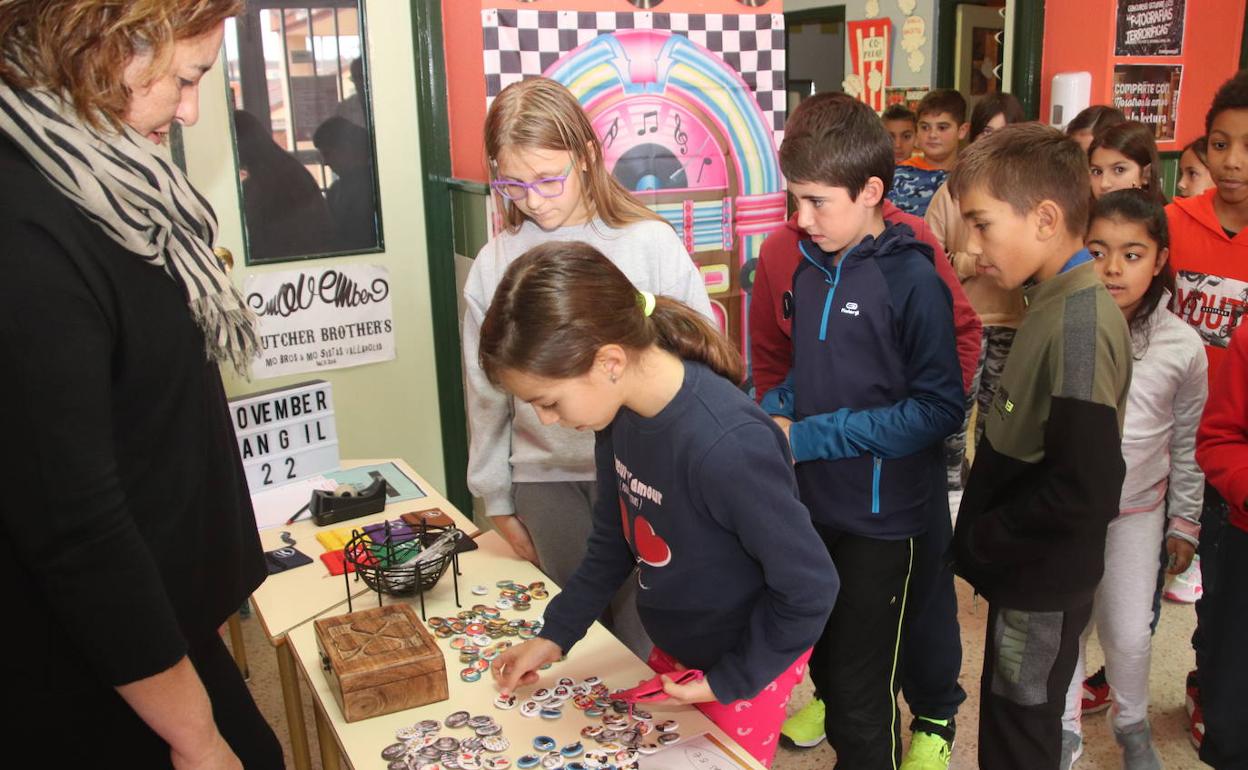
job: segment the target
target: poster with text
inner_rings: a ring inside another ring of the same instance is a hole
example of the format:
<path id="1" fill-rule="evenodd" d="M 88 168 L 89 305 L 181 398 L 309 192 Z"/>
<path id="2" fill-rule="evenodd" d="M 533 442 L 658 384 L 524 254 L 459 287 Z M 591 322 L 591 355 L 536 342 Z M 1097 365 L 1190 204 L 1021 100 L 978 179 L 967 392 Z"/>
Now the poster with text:
<path id="1" fill-rule="evenodd" d="M 1186 0 L 1118 0 L 1115 56 L 1166 56 L 1182 54 Z"/>
<path id="2" fill-rule="evenodd" d="M 852 72 L 849 78 L 850 87 L 847 91 L 880 113 L 885 109 L 886 90 L 889 84 L 889 67 L 891 43 L 891 20 L 887 18 L 858 21 L 852 21 L 847 24 L 852 67 Z"/>
<path id="3" fill-rule="evenodd" d="M 885 104 L 886 108 L 895 104 L 900 104 L 915 112 L 919 103 L 929 92 L 930 88 L 926 86 L 918 86 L 916 87 L 887 87 L 885 91 L 886 95 Z"/>
<path id="4" fill-rule="evenodd" d="M 315 268 L 248 275 L 244 288 L 247 304 L 257 316 L 261 349 L 252 366 L 252 376 L 261 379 L 290 374 L 342 368 L 390 360 L 396 358 L 392 307 L 388 269 L 377 265 L 340 265 L 335 267 Z"/>
<path id="5" fill-rule="evenodd" d="M 1128 120 L 1138 121 L 1153 128 L 1157 143 L 1174 141 L 1177 133 L 1177 120 L 1182 70 L 1182 65 L 1128 65 L 1115 65 L 1113 89 L 1113 106 L 1121 110 Z"/>

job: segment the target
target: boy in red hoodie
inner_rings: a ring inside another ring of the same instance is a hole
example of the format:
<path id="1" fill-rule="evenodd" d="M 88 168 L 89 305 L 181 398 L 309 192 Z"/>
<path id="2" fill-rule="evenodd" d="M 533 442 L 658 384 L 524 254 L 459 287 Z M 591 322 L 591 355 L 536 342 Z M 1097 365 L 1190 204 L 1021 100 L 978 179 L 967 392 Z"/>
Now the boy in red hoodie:
<path id="1" fill-rule="evenodd" d="M 916 732 L 904 767 L 919 760 L 916 752 L 942 756 L 946 765 L 955 730 L 954 717 L 966 694 L 958 683 L 961 661 L 961 648 L 952 572 L 943 557 L 952 536 L 950 518 L 946 507 L 942 521 L 930 522 L 926 533 L 916 538 L 910 600 L 907 605 L 907 633 L 903 641 L 902 691 L 916 718 L 910 728 Z M 754 278 L 749 317 L 752 378 L 757 398 L 781 384 L 792 367 L 792 277 L 802 256 L 797 244 L 806 234 L 798 227 L 796 214 L 787 223 L 769 234 L 762 247 Z M 904 213 L 886 199 L 880 206 L 885 224 L 904 223 L 913 230 L 915 237 L 933 248 L 935 269 L 952 294 L 957 351 L 964 387 L 973 399 L 973 383 L 981 350 L 982 326 L 939 242 L 921 218 Z M 786 722 L 781 734 L 786 745 L 813 747 L 824 740 L 824 705 L 818 697 Z"/>
<path id="2" fill-rule="evenodd" d="M 1200 617 L 1203 653 L 1199 666 L 1206 731 L 1199 758 L 1215 768 L 1240 768 L 1248 766 L 1248 711 L 1243 704 L 1243 694 L 1248 688 L 1248 660 L 1244 657 L 1248 641 L 1248 330 L 1235 333 L 1223 356 L 1198 433 L 1196 456 L 1211 485 L 1218 490 L 1229 506 L 1229 521 L 1221 533 L 1215 571 L 1205 567 L 1206 592 L 1201 601 L 1204 610 Z M 1206 586 L 1215 582 L 1219 589 L 1211 595 Z"/>
<path id="3" fill-rule="evenodd" d="M 1221 85 L 1206 116 L 1209 170 L 1216 186 L 1201 196 L 1178 199 L 1166 208 L 1171 240 L 1170 258 L 1176 274 L 1175 311 L 1201 335 L 1208 355 L 1211 402 L 1231 337 L 1248 307 L 1248 69 Z M 1218 562 L 1222 560 L 1220 542 L 1228 514 L 1227 503 L 1213 483 L 1207 483 L 1202 514 L 1200 557 L 1204 595 L 1196 604 L 1197 628 L 1193 638 L 1198 671 L 1205 669 L 1205 607 L 1216 605 Z M 1201 686 L 1195 671 L 1188 675 L 1187 686 L 1191 741 L 1199 748 L 1205 732 Z"/>

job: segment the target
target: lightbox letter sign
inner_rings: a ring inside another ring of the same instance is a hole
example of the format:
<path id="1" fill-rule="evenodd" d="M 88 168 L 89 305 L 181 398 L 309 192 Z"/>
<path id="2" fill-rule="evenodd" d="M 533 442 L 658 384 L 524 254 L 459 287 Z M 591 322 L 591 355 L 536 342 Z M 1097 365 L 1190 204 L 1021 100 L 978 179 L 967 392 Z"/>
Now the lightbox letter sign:
<path id="1" fill-rule="evenodd" d="M 229 400 L 229 406 L 249 488 L 251 494 L 339 468 L 339 452 L 334 413 L 331 382 L 315 380 L 283 388 L 270 390 Z"/>

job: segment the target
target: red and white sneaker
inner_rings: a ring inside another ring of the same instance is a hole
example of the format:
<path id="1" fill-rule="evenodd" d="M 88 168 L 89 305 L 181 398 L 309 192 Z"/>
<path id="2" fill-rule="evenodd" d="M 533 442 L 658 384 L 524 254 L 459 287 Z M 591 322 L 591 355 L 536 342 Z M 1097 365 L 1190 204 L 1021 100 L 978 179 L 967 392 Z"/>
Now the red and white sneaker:
<path id="1" fill-rule="evenodd" d="M 1201 702 L 1199 681 L 1196 670 L 1194 670 L 1189 672 L 1186 682 L 1186 692 L 1185 707 L 1190 720 L 1189 739 L 1195 749 L 1199 752 L 1205 733 L 1205 727 Z"/>
<path id="2" fill-rule="evenodd" d="M 1196 555 L 1186 570 L 1170 580 L 1163 593 L 1164 598 L 1172 602 L 1190 604 L 1195 603 L 1203 594 L 1202 575 L 1199 556 Z"/>
<path id="3" fill-rule="evenodd" d="M 1084 682 L 1081 702 L 1083 714 L 1097 713 L 1108 709 L 1111 704 L 1110 688 L 1107 682 L 1104 666 L 1094 674 L 1086 678 Z"/>

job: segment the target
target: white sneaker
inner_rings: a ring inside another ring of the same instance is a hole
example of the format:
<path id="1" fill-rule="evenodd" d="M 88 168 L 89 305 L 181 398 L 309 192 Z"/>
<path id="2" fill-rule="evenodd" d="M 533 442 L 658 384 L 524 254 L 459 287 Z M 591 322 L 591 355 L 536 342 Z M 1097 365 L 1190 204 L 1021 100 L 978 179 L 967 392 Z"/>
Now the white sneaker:
<path id="1" fill-rule="evenodd" d="M 1151 740 L 1151 732 L 1149 724 L 1146 720 L 1120 730 L 1113 726 L 1112 731 L 1116 741 L 1123 749 L 1123 770 L 1162 770 L 1161 760 Z"/>
<path id="2" fill-rule="evenodd" d="M 1186 570 L 1171 579 L 1163 594 L 1164 598 L 1172 602 L 1190 604 L 1195 603 L 1203 594 L 1202 576 L 1199 555 L 1196 555 Z"/>
<path id="3" fill-rule="evenodd" d="M 1067 730 L 1063 730 L 1061 751 L 1060 770 L 1071 770 L 1083 753 L 1082 736 L 1078 733 Z"/>

